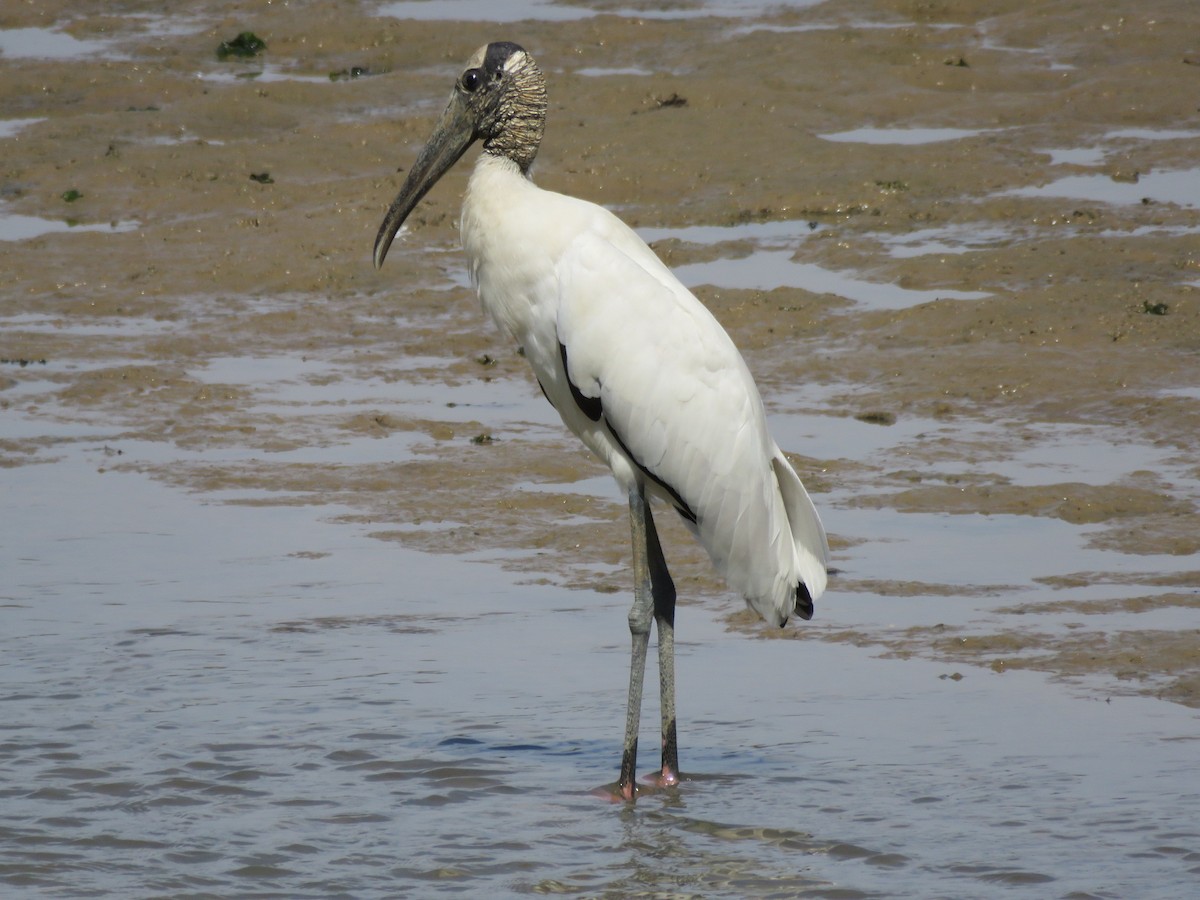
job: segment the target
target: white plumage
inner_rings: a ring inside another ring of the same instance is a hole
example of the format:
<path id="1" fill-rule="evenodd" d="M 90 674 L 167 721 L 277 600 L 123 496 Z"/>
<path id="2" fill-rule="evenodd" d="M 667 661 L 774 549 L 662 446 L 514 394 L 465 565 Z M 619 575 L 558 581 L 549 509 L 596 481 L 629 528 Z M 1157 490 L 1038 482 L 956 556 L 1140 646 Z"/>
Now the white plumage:
<path id="1" fill-rule="evenodd" d="M 404 219 L 441 175 L 478 139 L 484 142 L 463 203 L 461 235 L 473 282 L 488 313 L 520 344 L 545 394 L 568 426 L 611 470 L 630 500 L 636 599 L 628 617 L 633 643 L 624 755 L 614 796 L 633 799 L 642 683 L 651 618 L 658 627 L 664 744 L 659 784 L 673 785 L 678 779 L 674 701 L 673 641 L 675 593 L 646 498 L 656 498 L 676 508 L 726 579 L 766 621 L 780 626 L 794 613 L 808 619 L 827 582 L 827 542 L 819 517 L 802 483 L 769 434 L 762 402 L 744 361 L 724 329 L 632 230 L 601 206 L 536 187 L 528 175 L 544 129 L 545 81 L 531 57 L 515 44 L 500 41 L 481 48 L 468 63 L 431 138 L 414 163 L 376 238 L 375 263 L 379 266 Z"/>
<path id="2" fill-rule="evenodd" d="M 626 493 L 641 475 L 638 463 L 677 492 L 697 519 L 688 523 L 726 579 L 765 620 L 778 626 L 793 614 L 797 582 L 803 582 L 815 601 L 826 587 L 825 535 L 808 494 L 767 430 L 762 402 L 742 357 L 720 324 L 630 228 L 602 206 L 539 188 L 508 158 L 482 154 L 476 163 L 463 205 L 461 236 L 483 307 L 521 346 L 542 387 L 568 427 L 611 469 Z M 585 397 L 602 401 L 603 418 L 593 422 L 571 397 L 570 383 Z M 651 479 L 648 493 L 672 504 L 676 500 Z M 560 343 L 571 370 L 564 372 Z"/>

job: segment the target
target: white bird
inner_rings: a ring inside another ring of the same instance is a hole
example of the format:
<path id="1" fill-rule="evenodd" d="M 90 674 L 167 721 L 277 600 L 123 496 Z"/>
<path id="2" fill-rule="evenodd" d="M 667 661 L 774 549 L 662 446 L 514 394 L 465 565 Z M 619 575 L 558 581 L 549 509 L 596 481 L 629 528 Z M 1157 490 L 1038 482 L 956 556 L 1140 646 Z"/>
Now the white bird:
<path id="1" fill-rule="evenodd" d="M 629 498 L 636 596 L 628 618 L 633 647 L 623 760 L 613 794 L 630 800 L 637 794 L 635 770 L 643 677 L 652 617 L 658 628 L 662 726 L 662 768 L 654 779 L 661 785 L 676 784 L 679 774 L 674 703 L 673 643 L 675 592 L 658 539 L 648 499 L 662 500 L 677 511 L 729 583 L 766 622 L 782 626 L 793 613 L 807 620 L 826 586 L 828 548 L 824 529 L 804 486 L 767 430 L 763 405 L 749 370 L 723 327 L 628 226 L 599 205 L 538 188 L 528 175 L 543 136 L 546 108 L 545 79 L 530 55 L 514 43 L 494 42 L 476 51 L 457 80 L 445 111 L 383 220 L 374 245 L 374 265 L 380 267 L 400 226 L 426 193 L 477 139 L 483 142 L 462 206 L 461 239 L 482 305 L 522 349 L 545 395 L 574 434 L 607 465 Z"/>

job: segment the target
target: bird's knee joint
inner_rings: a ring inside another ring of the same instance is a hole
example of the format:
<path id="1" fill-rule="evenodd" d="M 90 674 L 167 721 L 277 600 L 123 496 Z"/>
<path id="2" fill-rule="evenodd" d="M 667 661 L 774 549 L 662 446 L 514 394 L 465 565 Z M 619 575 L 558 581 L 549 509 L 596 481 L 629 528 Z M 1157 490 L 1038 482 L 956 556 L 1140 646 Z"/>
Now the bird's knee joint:
<path id="1" fill-rule="evenodd" d="M 628 615 L 628 621 L 631 634 L 638 635 L 649 634 L 653 618 L 651 610 L 640 605 L 635 605 L 630 611 Z"/>

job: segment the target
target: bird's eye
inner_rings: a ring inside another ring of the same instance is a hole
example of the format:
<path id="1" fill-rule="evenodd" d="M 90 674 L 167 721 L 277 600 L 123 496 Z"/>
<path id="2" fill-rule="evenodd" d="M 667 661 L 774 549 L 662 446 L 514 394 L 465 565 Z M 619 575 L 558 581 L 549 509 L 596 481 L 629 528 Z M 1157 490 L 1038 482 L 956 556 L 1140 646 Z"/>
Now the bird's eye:
<path id="1" fill-rule="evenodd" d="M 464 90 L 470 93 L 474 92 L 479 88 L 483 81 L 483 76 L 479 69 L 470 69 L 465 72 L 461 79 L 461 83 Z"/>

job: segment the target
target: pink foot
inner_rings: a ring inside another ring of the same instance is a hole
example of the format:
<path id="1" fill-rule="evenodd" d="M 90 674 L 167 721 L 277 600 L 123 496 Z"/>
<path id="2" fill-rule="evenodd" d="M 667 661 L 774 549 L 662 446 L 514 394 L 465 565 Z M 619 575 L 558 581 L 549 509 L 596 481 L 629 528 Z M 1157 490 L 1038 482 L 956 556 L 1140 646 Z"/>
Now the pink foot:
<path id="1" fill-rule="evenodd" d="M 664 766 L 661 771 L 656 777 L 659 788 L 676 787 L 680 783 L 681 777 L 678 772 L 674 771 L 668 767 Z"/>
<path id="2" fill-rule="evenodd" d="M 653 794 L 671 788 L 677 787 L 682 779 L 679 773 L 665 767 L 661 772 L 652 773 L 642 777 L 638 783 L 621 784 L 615 783 L 598 787 L 590 791 L 592 795 L 613 803 L 623 803 L 635 800 L 640 796 Z"/>
<path id="3" fill-rule="evenodd" d="M 664 766 L 660 772 L 645 776 L 643 782 L 659 790 L 676 787 L 679 785 L 681 779 L 679 773 L 674 771 L 668 767 Z"/>
<path id="4" fill-rule="evenodd" d="M 589 792 L 594 796 L 612 803 L 624 803 L 634 800 L 641 791 L 636 784 L 631 783 L 623 785 L 616 783 L 595 788 Z"/>

